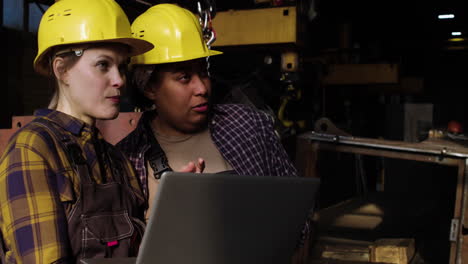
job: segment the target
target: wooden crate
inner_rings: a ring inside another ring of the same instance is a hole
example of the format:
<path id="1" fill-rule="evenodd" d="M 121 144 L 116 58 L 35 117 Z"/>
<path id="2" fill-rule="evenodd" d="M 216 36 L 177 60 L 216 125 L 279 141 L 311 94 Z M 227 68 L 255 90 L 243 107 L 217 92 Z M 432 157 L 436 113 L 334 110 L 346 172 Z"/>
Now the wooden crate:
<path id="1" fill-rule="evenodd" d="M 324 76 L 323 83 L 326 85 L 358 85 L 381 84 L 395 84 L 399 83 L 399 64 L 333 64 L 329 66 L 327 75 Z"/>
<path id="2" fill-rule="evenodd" d="M 374 244 L 370 246 L 370 258 L 371 262 L 385 263 L 394 264 L 409 264 L 415 253 L 415 243 L 414 239 L 404 238 L 399 239 L 395 238 L 393 239 L 381 239 L 377 240 Z"/>

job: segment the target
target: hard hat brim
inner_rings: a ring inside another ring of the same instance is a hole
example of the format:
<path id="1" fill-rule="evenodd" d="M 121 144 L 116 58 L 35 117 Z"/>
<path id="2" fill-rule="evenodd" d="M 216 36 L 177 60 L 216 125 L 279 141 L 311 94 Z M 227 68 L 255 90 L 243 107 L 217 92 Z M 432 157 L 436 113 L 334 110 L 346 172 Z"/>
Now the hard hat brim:
<path id="1" fill-rule="evenodd" d="M 147 41 L 139 39 L 133 38 L 122 38 L 120 39 L 115 39 L 115 41 L 111 40 L 110 42 L 114 42 L 126 44 L 131 47 L 131 50 L 129 56 L 134 56 L 142 54 L 154 48 L 153 44 Z"/>
<path id="2" fill-rule="evenodd" d="M 80 42 L 64 43 L 63 45 L 72 45 L 76 44 L 78 45 L 82 44 L 105 43 L 118 43 L 126 45 L 130 47 L 129 57 L 130 57 L 142 54 L 154 48 L 153 44 L 147 41 L 139 39 L 133 38 L 118 38 L 114 39 L 110 39 L 91 41 Z M 47 61 L 45 57 L 49 55 L 50 50 L 55 47 L 62 46 L 62 45 L 56 45 L 58 46 L 51 47 L 36 57 L 33 64 L 34 70 L 38 73 L 42 75 L 49 76 L 49 66 Z"/>
<path id="3" fill-rule="evenodd" d="M 219 55 L 223 54 L 223 52 L 214 50 L 208 50 L 201 54 L 200 54 L 193 56 L 184 57 L 182 56 L 174 58 L 167 58 L 162 60 L 158 59 L 157 60 L 149 58 L 149 59 L 144 56 L 133 56 L 130 63 L 131 67 L 138 65 L 147 65 L 160 64 L 173 63 L 187 61 L 203 58 Z"/>
<path id="4" fill-rule="evenodd" d="M 212 56 L 219 55 L 223 54 L 223 52 L 214 50 L 210 50 L 209 53 L 210 53 L 209 56 Z"/>

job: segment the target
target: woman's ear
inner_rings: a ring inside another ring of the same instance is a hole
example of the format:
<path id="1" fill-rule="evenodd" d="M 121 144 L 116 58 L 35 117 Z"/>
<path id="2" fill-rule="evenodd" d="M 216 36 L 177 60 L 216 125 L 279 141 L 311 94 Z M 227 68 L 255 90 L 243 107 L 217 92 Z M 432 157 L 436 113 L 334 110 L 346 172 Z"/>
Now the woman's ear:
<path id="1" fill-rule="evenodd" d="M 66 84 L 68 83 L 66 79 L 67 77 L 67 70 L 65 64 L 64 58 L 63 58 L 59 56 L 57 57 L 55 57 L 52 62 L 52 66 L 53 72 L 55 76 L 58 81 Z"/>

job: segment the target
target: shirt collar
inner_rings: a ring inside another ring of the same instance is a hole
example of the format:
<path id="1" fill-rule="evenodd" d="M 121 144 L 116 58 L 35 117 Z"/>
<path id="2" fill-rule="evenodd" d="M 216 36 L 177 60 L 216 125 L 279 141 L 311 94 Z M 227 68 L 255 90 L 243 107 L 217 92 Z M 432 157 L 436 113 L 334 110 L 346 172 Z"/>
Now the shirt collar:
<path id="1" fill-rule="evenodd" d="M 73 134 L 78 136 L 84 129 L 87 130 L 92 131 L 91 126 L 87 124 L 83 121 L 79 119 L 59 111 L 50 109 L 40 109 L 35 111 L 34 115 L 37 117 L 43 117 L 57 124 L 61 127 Z"/>
<path id="2" fill-rule="evenodd" d="M 212 115 L 225 115 L 229 114 L 229 111 L 227 111 L 227 108 L 223 107 L 223 104 L 214 104 L 211 111 Z"/>
<path id="3" fill-rule="evenodd" d="M 217 122 L 224 116 L 228 114 L 228 113 L 225 108 L 221 107 L 223 106 L 219 104 L 215 104 L 213 105 L 212 106 L 211 111 L 209 115 L 209 119 L 208 123 L 210 127 Z"/>

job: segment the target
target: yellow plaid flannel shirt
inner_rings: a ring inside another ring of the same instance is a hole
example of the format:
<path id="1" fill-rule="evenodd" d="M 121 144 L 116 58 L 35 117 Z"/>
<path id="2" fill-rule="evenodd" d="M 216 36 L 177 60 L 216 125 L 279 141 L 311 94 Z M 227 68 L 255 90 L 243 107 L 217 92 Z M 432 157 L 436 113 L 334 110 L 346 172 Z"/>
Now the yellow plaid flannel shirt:
<path id="1" fill-rule="evenodd" d="M 0 227 L 6 250 L 6 263 L 60 263 L 74 261 L 70 255 L 71 250 L 68 238 L 67 221 L 67 215 L 73 207 L 80 192 L 80 179 L 73 169 L 64 150 L 57 139 L 43 127 L 32 121 L 13 136 L 0 160 Z M 103 140 L 96 129 L 77 119 L 60 112 L 46 109 L 36 111 L 36 116 L 51 121 L 53 125 L 58 126 L 62 133 L 68 133 L 80 146 L 91 170 L 91 174 L 96 183 L 101 183 L 111 176 L 109 165 L 104 166 L 107 175 L 102 175 L 92 140 L 93 136 Z M 128 161 L 122 166 L 126 171 L 124 175 L 129 175 L 130 182 L 135 193 L 143 206 L 144 198 L 131 165 Z"/>

